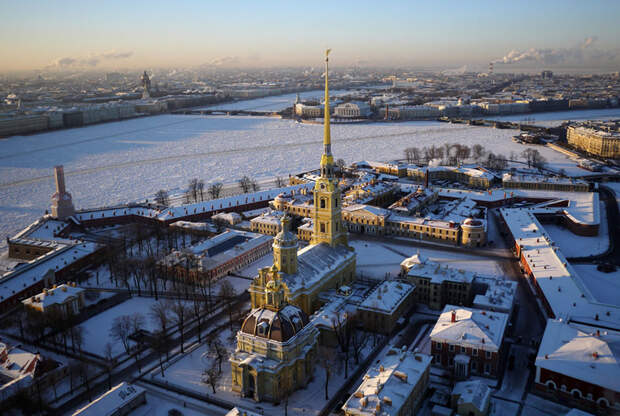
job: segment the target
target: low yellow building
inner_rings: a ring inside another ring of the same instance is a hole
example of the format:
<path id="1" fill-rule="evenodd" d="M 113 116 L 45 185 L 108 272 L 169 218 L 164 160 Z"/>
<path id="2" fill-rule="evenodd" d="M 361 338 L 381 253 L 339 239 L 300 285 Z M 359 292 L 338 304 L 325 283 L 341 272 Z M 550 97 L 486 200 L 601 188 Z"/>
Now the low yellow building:
<path id="1" fill-rule="evenodd" d="M 85 289 L 77 287 L 75 283 L 63 284 L 58 286 L 54 285 L 51 289 L 44 289 L 41 293 L 23 300 L 22 303 L 27 307 L 46 314 L 59 314 L 59 316 L 66 317 L 79 314 L 84 306 L 84 297 Z"/>

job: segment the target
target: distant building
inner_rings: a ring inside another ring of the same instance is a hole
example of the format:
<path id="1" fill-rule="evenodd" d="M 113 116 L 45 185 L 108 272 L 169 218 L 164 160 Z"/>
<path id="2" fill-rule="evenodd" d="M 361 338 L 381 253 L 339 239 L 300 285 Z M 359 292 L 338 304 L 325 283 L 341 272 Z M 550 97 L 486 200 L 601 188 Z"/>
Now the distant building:
<path id="1" fill-rule="evenodd" d="M 348 102 L 336 106 L 334 109 L 334 116 L 341 118 L 365 118 L 369 117 L 372 113 L 369 103 L 359 102 Z"/>
<path id="2" fill-rule="evenodd" d="M 267 235 L 275 236 L 278 232 L 280 227 L 280 220 L 284 213 L 280 211 L 269 211 L 258 216 L 250 220 L 252 232 L 259 233 Z"/>
<path id="3" fill-rule="evenodd" d="M 416 415 L 429 384 L 431 357 L 427 355 L 390 347 L 386 353 L 378 358 L 371 366 L 364 376 L 362 382 L 355 391 L 347 400 L 342 408 L 346 416 L 411 416 Z"/>
<path id="4" fill-rule="evenodd" d="M 553 77 L 553 72 L 549 70 L 543 70 L 541 73 L 541 78 L 544 79 L 552 79 Z"/>
<path id="5" fill-rule="evenodd" d="M 436 364 L 453 371 L 456 378 L 461 379 L 466 379 L 473 375 L 483 375 L 495 378 L 499 376 L 500 362 L 504 355 L 503 341 L 508 322 L 508 315 L 503 313 L 446 305 L 430 334 L 431 344 L 431 353 Z"/>
<path id="6" fill-rule="evenodd" d="M 567 143 L 586 152 L 600 157 L 616 159 L 620 158 L 620 123 L 616 122 L 586 122 L 567 127 Z"/>

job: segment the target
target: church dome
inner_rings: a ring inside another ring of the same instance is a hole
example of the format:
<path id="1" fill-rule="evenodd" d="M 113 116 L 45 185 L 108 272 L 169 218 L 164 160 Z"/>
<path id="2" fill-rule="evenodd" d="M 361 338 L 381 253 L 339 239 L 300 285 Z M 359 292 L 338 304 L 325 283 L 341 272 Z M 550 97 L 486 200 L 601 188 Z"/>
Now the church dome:
<path id="1" fill-rule="evenodd" d="M 241 332 L 270 340 L 281 342 L 286 342 L 303 329 L 309 322 L 307 315 L 302 310 L 295 306 L 290 304 L 277 311 L 265 307 L 252 310 L 242 324 Z"/>
<path id="2" fill-rule="evenodd" d="M 467 218 L 463 223 L 463 225 L 471 227 L 478 227 L 482 226 L 482 221 L 475 219 L 471 218 Z"/>
<path id="3" fill-rule="evenodd" d="M 292 232 L 290 230 L 290 217 L 284 216 L 281 220 L 281 229 L 274 238 L 274 244 L 275 244 L 281 247 L 289 247 L 296 246 L 298 242 L 297 236 Z"/>

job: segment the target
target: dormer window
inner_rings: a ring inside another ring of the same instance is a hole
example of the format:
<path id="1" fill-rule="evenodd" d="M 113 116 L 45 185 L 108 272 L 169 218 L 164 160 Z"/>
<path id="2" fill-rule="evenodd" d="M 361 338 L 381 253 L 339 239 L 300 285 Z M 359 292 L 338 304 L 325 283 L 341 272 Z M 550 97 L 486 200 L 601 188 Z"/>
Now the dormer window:
<path id="1" fill-rule="evenodd" d="M 262 322 L 257 325 L 257 335 L 266 336 L 268 331 L 268 323 L 266 322 Z"/>

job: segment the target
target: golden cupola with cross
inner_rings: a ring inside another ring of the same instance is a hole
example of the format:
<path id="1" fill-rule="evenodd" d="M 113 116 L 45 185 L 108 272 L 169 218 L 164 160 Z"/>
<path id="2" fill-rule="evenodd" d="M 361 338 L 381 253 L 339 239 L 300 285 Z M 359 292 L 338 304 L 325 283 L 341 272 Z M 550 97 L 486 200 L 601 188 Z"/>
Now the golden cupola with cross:
<path id="1" fill-rule="evenodd" d="M 338 182 L 334 174 L 334 160 L 331 149 L 330 113 L 329 102 L 329 71 L 328 63 L 330 50 L 328 49 L 325 56 L 325 92 L 324 125 L 323 152 L 320 165 L 320 176 L 315 183 L 314 192 L 314 203 L 315 207 L 313 236 L 310 243 L 315 244 L 326 243 L 333 247 L 340 244 L 347 245 L 347 233 L 342 220 L 342 200 Z"/>

